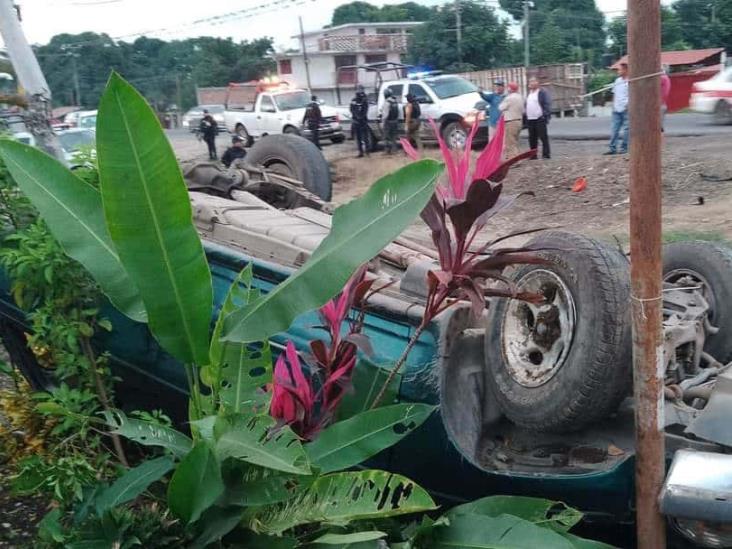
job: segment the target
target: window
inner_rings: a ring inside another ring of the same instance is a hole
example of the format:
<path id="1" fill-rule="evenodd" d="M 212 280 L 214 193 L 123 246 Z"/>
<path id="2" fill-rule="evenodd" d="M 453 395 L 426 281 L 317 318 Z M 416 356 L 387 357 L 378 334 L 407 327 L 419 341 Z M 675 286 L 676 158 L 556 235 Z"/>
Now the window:
<path id="1" fill-rule="evenodd" d="M 260 112 L 272 113 L 276 112 L 275 107 L 271 96 L 262 96 L 260 106 Z"/>
<path id="2" fill-rule="evenodd" d="M 367 54 L 365 57 L 365 64 L 380 63 L 385 63 L 387 60 L 387 54 Z"/>
<path id="3" fill-rule="evenodd" d="M 424 81 L 430 86 L 432 90 L 438 98 L 443 99 L 454 97 L 471 93 L 477 92 L 477 87 L 469 81 L 457 76 L 448 76 Z"/>
<path id="4" fill-rule="evenodd" d="M 419 103 L 432 103 L 432 101 L 425 89 L 421 85 L 417 84 L 409 84 L 409 93 L 415 97 Z"/>
<path id="5" fill-rule="evenodd" d="M 403 84 L 394 84 L 387 87 L 392 93 L 395 98 L 399 101 L 401 102 L 401 100 L 403 92 Z"/>
<path id="6" fill-rule="evenodd" d="M 359 34 L 362 35 L 366 34 L 366 30 L 363 28 L 359 28 L 358 31 Z"/>
<path id="7" fill-rule="evenodd" d="M 275 101 L 280 111 L 287 111 L 307 107 L 310 101 L 310 97 L 308 93 L 304 91 L 297 91 L 293 92 L 289 92 L 280 94 L 275 97 Z"/>
<path id="8" fill-rule="evenodd" d="M 279 70 L 280 74 L 287 75 L 293 74 L 292 73 L 292 61 L 289 59 L 284 59 L 279 61 Z"/>

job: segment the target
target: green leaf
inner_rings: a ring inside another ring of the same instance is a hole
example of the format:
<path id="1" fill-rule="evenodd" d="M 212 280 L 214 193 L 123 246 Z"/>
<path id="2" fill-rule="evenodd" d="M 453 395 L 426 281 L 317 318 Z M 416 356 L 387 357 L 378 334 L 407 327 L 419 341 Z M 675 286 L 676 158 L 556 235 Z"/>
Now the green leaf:
<path id="1" fill-rule="evenodd" d="M 141 95 L 117 74 L 113 73 L 100 101 L 97 130 L 97 149 L 102 199 L 108 230 L 128 274 L 138 288 L 148 314 L 150 329 L 165 350 L 184 363 L 208 364 L 209 327 L 212 313 L 213 297 L 211 277 L 200 239 L 194 227 L 188 193 L 174 153 L 154 113 Z"/>
<path id="2" fill-rule="evenodd" d="M 201 524 L 205 526 L 202 532 L 191 545 L 191 549 L 203 549 L 210 544 L 220 540 L 224 536 L 233 530 L 240 522 L 244 511 L 238 507 L 211 507 L 202 515 Z"/>
<path id="3" fill-rule="evenodd" d="M 430 549 L 524 549 L 534 547 L 544 549 L 573 549 L 572 544 L 558 533 L 548 528 L 543 528 L 518 517 L 507 515 L 501 515 L 497 517 L 491 517 L 483 515 L 465 514 L 451 517 L 449 525 L 435 529 Z"/>
<path id="4" fill-rule="evenodd" d="M 140 294 L 124 268 L 107 230 L 104 218 L 100 193 L 75 175 L 58 161 L 37 149 L 14 141 L 2 140 L 0 144 L 0 153 L 10 172 L 20 188 L 38 210 L 53 235 L 68 255 L 83 265 L 99 285 L 115 307 L 134 320 L 144 322 L 147 316 Z"/>
<path id="5" fill-rule="evenodd" d="M 123 412 L 117 410 L 104 413 L 107 424 L 112 428 L 112 432 L 146 446 L 155 446 L 162 447 L 170 451 L 178 458 L 185 456 L 191 450 L 193 443 L 191 439 L 173 428 L 158 424 L 131 418 L 127 418 Z"/>
<path id="6" fill-rule="evenodd" d="M 340 534 L 328 533 L 314 540 L 313 543 L 318 543 L 328 545 L 339 545 L 356 543 L 377 540 L 385 537 L 386 533 L 378 531 L 366 531 L 347 534 Z"/>
<path id="7" fill-rule="evenodd" d="M 353 394 L 342 401 L 336 413 L 337 420 L 343 420 L 370 409 L 381 388 L 387 380 L 389 375 L 389 369 L 381 368 L 366 360 L 360 358 L 353 372 L 353 376 L 351 382 L 353 386 Z M 387 387 L 384 397 L 381 401 L 379 407 L 396 403 L 402 376 L 398 373 L 392 378 Z"/>
<path id="8" fill-rule="evenodd" d="M 110 486 L 101 491 L 96 497 L 96 511 L 99 516 L 119 505 L 132 501 L 143 492 L 154 482 L 160 479 L 174 467 L 174 461 L 169 457 L 165 456 L 144 462 L 138 466 L 127 471 Z"/>
<path id="9" fill-rule="evenodd" d="M 434 406 L 422 404 L 397 404 L 363 412 L 347 420 L 333 424 L 326 429 L 312 442 L 305 445 L 310 461 L 324 473 L 345 469 L 361 463 L 372 456 L 396 443 L 423 423 L 434 410 Z"/>
<path id="10" fill-rule="evenodd" d="M 310 475 L 310 469 L 305 451 L 298 437 L 286 426 L 274 430 L 275 420 L 266 415 L 241 414 L 227 418 L 222 418 L 222 427 L 216 431 L 223 433 L 218 437 L 216 448 L 217 455 L 221 461 L 227 458 L 236 458 L 253 464 L 288 473 Z"/>
<path id="11" fill-rule="evenodd" d="M 364 195 L 336 209 L 333 218 L 331 231 L 304 265 L 298 271 L 267 294 L 255 300 L 248 306 L 231 313 L 225 321 L 224 339 L 231 341 L 262 341 L 277 333 L 286 330 L 297 316 L 321 306 L 341 290 L 353 272 L 362 264 L 371 259 L 413 222 L 432 196 L 437 179 L 442 172 L 443 165 L 433 160 L 423 160 L 408 165 L 374 183 Z"/>
<path id="12" fill-rule="evenodd" d="M 224 485 L 222 480 L 220 466 L 212 450 L 206 442 L 202 441 L 197 444 L 179 464 L 171 480 L 168 490 L 168 505 L 173 513 L 187 523 L 195 522 L 205 510 L 212 506 L 224 491 Z"/>
<path id="13" fill-rule="evenodd" d="M 285 537 L 277 537 L 256 533 L 250 530 L 245 530 L 237 539 L 236 548 L 241 549 L 294 549 L 298 544 L 296 539 Z"/>
<path id="14" fill-rule="evenodd" d="M 60 544 L 66 540 L 63 531 L 63 527 L 61 523 L 61 509 L 57 508 L 48 512 L 38 524 L 38 536 L 40 540 L 45 541 L 49 543 L 54 542 Z"/>
<path id="15" fill-rule="evenodd" d="M 286 474 L 269 468 L 253 466 L 243 462 L 230 459 L 223 463 L 222 470 L 226 488 L 224 495 L 220 498 L 220 505 L 232 505 L 242 507 L 267 505 L 288 500 L 303 492 L 311 486 L 316 477 L 312 476 Z"/>
<path id="16" fill-rule="evenodd" d="M 561 532 L 566 532 L 582 520 L 583 514 L 579 511 L 567 506 L 561 502 L 522 496 L 489 496 L 469 503 L 454 507 L 447 514 L 448 518 L 464 514 L 481 515 L 495 517 L 505 514 L 515 516 L 539 525 L 548 527 Z"/>
<path id="17" fill-rule="evenodd" d="M 565 532 L 559 532 L 565 539 L 571 543 L 574 549 L 614 549 L 614 546 L 597 541 L 585 539 L 575 535 Z"/>
<path id="18" fill-rule="evenodd" d="M 271 506 L 254 516 L 254 522 L 260 530 L 272 533 L 280 533 L 298 525 L 323 522 L 338 525 L 344 525 L 352 521 L 382 518 L 435 509 L 435 504 L 427 492 L 414 482 L 402 476 L 378 470 L 366 470 L 364 471 L 335 473 L 319 477 L 304 494 L 278 506 Z"/>

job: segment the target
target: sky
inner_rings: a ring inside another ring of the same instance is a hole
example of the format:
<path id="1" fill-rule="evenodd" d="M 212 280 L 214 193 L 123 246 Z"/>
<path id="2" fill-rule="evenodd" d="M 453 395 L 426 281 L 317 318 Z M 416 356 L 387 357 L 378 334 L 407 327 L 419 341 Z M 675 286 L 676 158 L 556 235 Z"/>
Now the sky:
<path id="1" fill-rule="evenodd" d="M 350 0 L 14 0 L 21 6 L 25 35 L 32 44 L 45 44 L 52 36 L 62 33 L 74 34 L 89 31 L 106 34 L 129 42 L 142 35 L 152 36 L 167 40 L 205 35 L 209 36 L 230 37 L 236 40 L 252 39 L 265 36 L 273 36 L 276 49 L 285 49 L 296 45 L 291 37 L 299 32 L 298 16 L 302 16 L 304 31 L 316 30 L 329 23 L 334 9 Z M 626 9 L 626 0 L 596 0 L 598 7 L 610 16 L 616 16 Z M 370 0 L 374 4 L 400 3 L 405 0 Z M 426 5 L 441 4 L 439 0 L 416 0 Z M 497 0 L 483 0 L 490 5 L 497 5 Z"/>

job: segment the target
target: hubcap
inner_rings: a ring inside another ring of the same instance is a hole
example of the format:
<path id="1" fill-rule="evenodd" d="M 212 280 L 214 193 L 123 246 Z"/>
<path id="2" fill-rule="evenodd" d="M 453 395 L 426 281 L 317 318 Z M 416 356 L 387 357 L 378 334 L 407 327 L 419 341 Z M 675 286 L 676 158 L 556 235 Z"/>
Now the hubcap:
<path id="1" fill-rule="evenodd" d="M 520 290 L 539 293 L 545 297 L 545 302 L 539 305 L 517 300 L 510 301 L 503 320 L 502 333 L 502 347 L 505 361 L 510 375 L 516 382 L 525 387 L 538 387 L 549 381 L 563 365 L 571 349 L 576 321 L 576 311 L 573 297 L 567 286 L 555 273 L 541 268 L 530 272 L 516 282 Z"/>
<path id="2" fill-rule="evenodd" d="M 465 146 L 467 138 L 467 134 L 462 128 L 455 127 L 449 132 L 447 141 L 448 145 L 451 149 L 463 149 Z"/>

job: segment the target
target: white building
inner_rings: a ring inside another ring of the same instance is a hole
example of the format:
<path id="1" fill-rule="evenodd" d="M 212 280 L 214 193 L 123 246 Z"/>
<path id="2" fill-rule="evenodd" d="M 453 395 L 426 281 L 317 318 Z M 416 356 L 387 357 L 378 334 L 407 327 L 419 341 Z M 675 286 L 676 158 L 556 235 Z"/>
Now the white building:
<path id="1" fill-rule="evenodd" d="M 311 88 L 312 92 L 328 103 L 335 104 L 339 103 L 336 91 L 337 84 L 341 92 L 340 103 L 347 103 L 353 94 L 356 85 L 360 83 L 367 87 L 374 85 L 374 74 L 367 75 L 366 71 L 350 69 L 337 70 L 342 67 L 385 62 L 402 62 L 412 30 L 422 23 L 416 22 L 383 22 L 381 23 L 352 23 L 304 33 L 304 46 L 307 57 Z M 305 59 L 301 45 L 297 51 L 276 54 L 279 77 L 294 86 L 306 88 L 308 84 Z M 299 35 L 292 38 L 301 42 Z"/>

